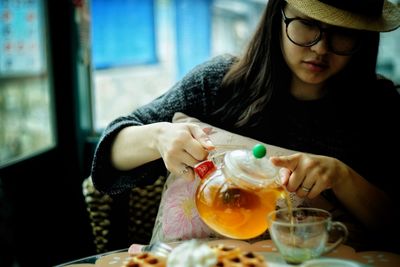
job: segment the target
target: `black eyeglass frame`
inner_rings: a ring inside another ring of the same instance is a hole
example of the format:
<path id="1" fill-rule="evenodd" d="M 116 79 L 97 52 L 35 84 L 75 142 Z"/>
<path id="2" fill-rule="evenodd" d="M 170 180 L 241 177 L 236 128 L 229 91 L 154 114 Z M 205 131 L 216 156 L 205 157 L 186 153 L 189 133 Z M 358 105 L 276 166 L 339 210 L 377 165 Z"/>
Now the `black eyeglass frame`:
<path id="1" fill-rule="evenodd" d="M 329 51 L 330 51 L 335 54 L 343 56 L 350 56 L 357 52 L 361 44 L 361 38 L 357 39 L 356 41 L 355 48 L 352 50 L 348 52 L 339 52 L 334 49 L 331 44 L 330 37 L 329 39 L 330 34 L 329 33 L 333 31 L 332 30 L 328 28 L 322 28 L 320 24 L 315 21 L 307 19 L 300 18 L 298 17 L 292 18 L 288 18 L 284 12 L 284 8 L 282 6 L 281 10 L 283 21 L 284 22 L 286 27 L 285 28 L 286 35 L 291 42 L 299 46 L 304 47 L 310 47 L 316 44 L 321 40 L 324 33 L 328 33 L 326 37 L 328 41 L 328 43 L 327 41 Z M 289 24 L 293 21 L 303 21 L 309 24 L 315 25 L 319 30 L 319 34 L 317 38 L 312 42 L 308 44 L 301 44 L 296 42 L 289 36 L 288 32 L 288 28 Z"/>

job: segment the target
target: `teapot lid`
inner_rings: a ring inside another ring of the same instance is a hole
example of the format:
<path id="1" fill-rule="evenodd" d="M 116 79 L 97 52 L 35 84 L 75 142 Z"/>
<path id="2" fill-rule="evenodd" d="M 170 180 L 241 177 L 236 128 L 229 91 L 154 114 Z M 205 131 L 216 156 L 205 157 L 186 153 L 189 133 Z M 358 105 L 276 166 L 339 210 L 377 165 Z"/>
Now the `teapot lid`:
<path id="1" fill-rule="evenodd" d="M 278 173 L 278 168 L 273 165 L 267 157 L 265 157 L 266 153 L 265 145 L 258 144 L 254 146 L 252 151 L 248 150 L 234 150 L 226 153 L 224 160 L 226 170 L 228 171 L 234 181 L 241 184 L 241 185 L 254 188 L 255 187 L 264 187 L 279 178 Z"/>

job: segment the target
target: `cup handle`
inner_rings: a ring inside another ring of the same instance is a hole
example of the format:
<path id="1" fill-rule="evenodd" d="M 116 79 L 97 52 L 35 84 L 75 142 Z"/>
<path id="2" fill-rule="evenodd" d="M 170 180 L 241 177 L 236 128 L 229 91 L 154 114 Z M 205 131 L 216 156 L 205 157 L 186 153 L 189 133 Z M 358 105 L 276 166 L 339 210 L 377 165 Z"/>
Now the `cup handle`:
<path id="1" fill-rule="evenodd" d="M 341 222 L 333 221 L 331 224 L 331 229 L 330 227 L 329 233 L 330 233 L 335 229 L 339 229 L 342 234 L 335 242 L 326 247 L 325 248 L 323 254 L 325 254 L 330 252 L 333 250 L 346 240 L 348 236 L 348 230 L 346 226 L 342 223 Z"/>

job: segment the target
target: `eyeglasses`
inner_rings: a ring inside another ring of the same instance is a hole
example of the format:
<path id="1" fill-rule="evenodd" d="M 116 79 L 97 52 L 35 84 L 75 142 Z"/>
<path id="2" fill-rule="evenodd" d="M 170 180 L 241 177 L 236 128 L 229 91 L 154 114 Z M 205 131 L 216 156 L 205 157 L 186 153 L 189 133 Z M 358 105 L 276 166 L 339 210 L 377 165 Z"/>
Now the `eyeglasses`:
<path id="1" fill-rule="evenodd" d="M 286 34 L 291 42 L 299 46 L 306 47 L 310 47 L 318 43 L 322 38 L 323 34 L 325 35 L 329 50 L 338 55 L 348 56 L 354 54 L 360 46 L 361 40 L 361 32 L 359 31 L 337 27 L 322 28 L 319 22 L 311 20 L 299 18 L 287 18 L 282 8 L 283 20 L 286 26 Z"/>

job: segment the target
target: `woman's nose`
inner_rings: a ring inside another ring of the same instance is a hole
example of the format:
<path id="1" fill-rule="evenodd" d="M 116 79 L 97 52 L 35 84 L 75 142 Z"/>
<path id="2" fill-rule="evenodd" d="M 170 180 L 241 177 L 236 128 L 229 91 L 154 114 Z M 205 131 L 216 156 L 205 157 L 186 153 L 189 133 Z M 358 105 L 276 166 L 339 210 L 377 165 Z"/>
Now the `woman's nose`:
<path id="1" fill-rule="evenodd" d="M 326 36 L 327 35 L 323 33 L 321 38 L 317 43 L 310 47 L 311 49 L 311 50 L 320 55 L 324 55 L 324 54 L 328 53 L 329 50 L 328 45 L 328 41 Z"/>

